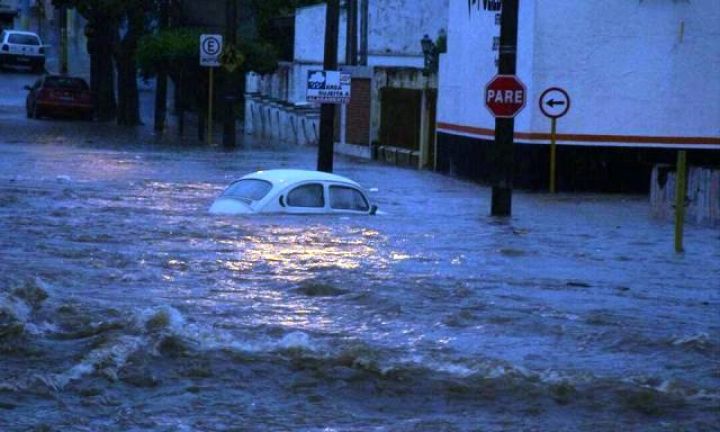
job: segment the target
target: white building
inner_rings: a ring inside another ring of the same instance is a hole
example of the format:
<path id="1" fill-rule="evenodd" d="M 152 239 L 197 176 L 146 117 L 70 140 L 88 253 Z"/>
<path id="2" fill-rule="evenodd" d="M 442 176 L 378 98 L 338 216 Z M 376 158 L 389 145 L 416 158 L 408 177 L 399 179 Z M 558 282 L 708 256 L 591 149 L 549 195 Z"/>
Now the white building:
<path id="1" fill-rule="evenodd" d="M 424 68 L 424 59 L 420 42 L 426 33 L 434 37 L 447 27 L 448 0 L 356 0 L 360 5 L 367 3 L 366 15 L 359 7 L 357 40 L 362 65 L 346 66 L 347 8 L 341 8 L 338 44 L 338 61 L 341 68 L 353 74 L 351 105 L 340 107 L 338 140 L 341 144 L 347 142 L 367 147 L 360 152 L 369 156 L 370 142 L 376 139 L 379 127 L 379 117 L 377 95 L 380 85 L 374 78 L 377 68 Z M 323 68 L 326 4 L 321 4 L 297 9 L 295 15 L 294 62 L 283 63 L 275 75 L 262 77 L 252 74 L 248 76 L 245 120 L 246 133 L 267 136 L 304 144 L 316 142 L 319 129 L 317 122 L 317 106 L 309 106 L 306 101 L 306 90 L 308 71 Z"/>
<path id="2" fill-rule="evenodd" d="M 550 121 L 539 110 L 538 97 L 548 87 L 565 88 L 571 97 L 571 110 L 558 121 L 559 167 L 560 185 L 569 188 L 592 187 L 610 177 L 602 188 L 608 190 L 637 190 L 648 183 L 653 162 L 672 162 L 677 148 L 691 149 L 690 160 L 695 163 L 720 162 L 720 0 L 621 0 L 589 1 L 565 0 L 520 0 L 517 65 L 517 75 L 525 84 L 529 95 L 527 106 L 515 119 L 517 178 L 521 185 L 537 187 L 546 182 Z M 484 103 L 484 86 L 496 73 L 497 43 L 499 20 L 492 1 L 468 0 L 450 0 L 448 32 L 448 52 L 441 57 L 437 126 L 438 166 L 441 171 L 487 180 L 491 162 L 490 149 L 495 127 L 494 119 Z"/>

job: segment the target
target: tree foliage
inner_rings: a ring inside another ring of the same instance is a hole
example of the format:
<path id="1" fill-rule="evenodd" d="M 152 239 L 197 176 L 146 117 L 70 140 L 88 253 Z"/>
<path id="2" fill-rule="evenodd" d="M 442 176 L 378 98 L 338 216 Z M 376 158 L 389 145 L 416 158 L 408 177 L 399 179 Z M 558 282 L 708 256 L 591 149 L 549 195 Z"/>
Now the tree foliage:
<path id="1" fill-rule="evenodd" d="M 279 16 L 285 16 L 292 15 L 296 8 L 309 5 L 322 3 L 326 0 L 251 0 L 251 4 L 255 11 L 260 35 L 265 38 L 271 35 L 273 31 L 272 24 L 272 20 Z"/>
<path id="2" fill-rule="evenodd" d="M 187 67 L 191 62 L 198 63 L 199 41 L 201 31 L 196 29 L 182 28 L 159 31 L 154 34 L 147 34 L 140 40 L 137 55 L 138 64 L 143 75 L 150 76 L 162 71 L 171 75 L 180 67 Z"/>
<path id="3" fill-rule="evenodd" d="M 178 28 L 145 35 L 140 41 L 137 54 L 138 64 L 143 75 L 151 76 L 161 72 L 167 73 L 174 79 L 181 69 L 187 74 L 191 69 L 197 69 L 196 74 L 201 70 L 198 62 L 199 40 L 202 30 L 190 28 Z M 277 66 L 277 58 L 274 47 L 270 44 L 262 41 L 240 40 L 237 45 L 237 49 L 245 60 L 237 72 L 242 73 L 251 70 L 260 73 L 268 73 L 274 71 Z"/>
<path id="4" fill-rule="evenodd" d="M 287 56 L 290 56 L 293 35 L 289 28 L 277 28 L 278 18 L 292 18 L 295 8 L 315 4 L 321 3 L 325 0 L 250 0 L 251 6 L 254 10 L 257 27 L 257 31 L 260 39 L 275 47 L 275 53 L 283 53 Z"/>

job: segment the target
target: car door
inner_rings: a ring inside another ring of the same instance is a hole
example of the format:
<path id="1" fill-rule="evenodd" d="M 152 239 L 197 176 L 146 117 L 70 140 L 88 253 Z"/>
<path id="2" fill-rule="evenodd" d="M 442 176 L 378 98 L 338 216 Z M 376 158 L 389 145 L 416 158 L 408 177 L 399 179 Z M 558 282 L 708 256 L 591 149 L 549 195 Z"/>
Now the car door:
<path id="1" fill-rule="evenodd" d="M 324 185 L 320 182 L 308 182 L 290 188 L 287 192 L 281 195 L 280 200 L 283 207 L 286 213 L 303 214 L 318 214 L 326 212 L 326 198 Z"/>

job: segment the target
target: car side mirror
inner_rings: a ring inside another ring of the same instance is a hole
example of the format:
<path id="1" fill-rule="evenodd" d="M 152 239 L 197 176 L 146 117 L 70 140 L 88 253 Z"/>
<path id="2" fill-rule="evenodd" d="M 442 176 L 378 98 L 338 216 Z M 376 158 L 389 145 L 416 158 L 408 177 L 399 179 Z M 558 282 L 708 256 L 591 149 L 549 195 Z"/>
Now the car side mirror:
<path id="1" fill-rule="evenodd" d="M 370 213 L 368 214 L 372 215 L 374 215 L 376 214 L 378 210 L 378 206 L 373 204 L 372 206 L 371 204 Z"/>
<path id="2" fill-rule="evenodd" d="M 33 89 L 28 85 L 26 85 L 22 88 L 28 91 L 30 91 Z"/>

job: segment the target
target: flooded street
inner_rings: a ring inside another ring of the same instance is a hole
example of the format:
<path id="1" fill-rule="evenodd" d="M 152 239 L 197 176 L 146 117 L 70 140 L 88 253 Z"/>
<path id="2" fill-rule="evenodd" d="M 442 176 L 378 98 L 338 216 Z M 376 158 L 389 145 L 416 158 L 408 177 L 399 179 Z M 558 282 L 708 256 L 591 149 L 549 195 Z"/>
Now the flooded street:
<path id="1" fill-rule="evenodd" d="M 451 178 L 337 157 L 335 172 L 362 183 L 384 214 L 371 217 L 287 216 L 220 217 L 207 214 L 211 202 L 231 180 L 258 168 L 315 168 L 315 148 L 271 150 L 263 147 L 234 151 L 153 144 L 141 136 L 79 122 L 34 121 L 32 131 L 10 126 L 15 110 L 0 121 L 0 431 L 307 431 L 716 430 L 720 416 L 720 233 L 717 229 L 688 226 L 685 255 L 674 255 L 671 224 L 651 220 L 646 197 L 516 193 L 512 220 L 488 218 L 490 194 L 487 188 Z"/>

